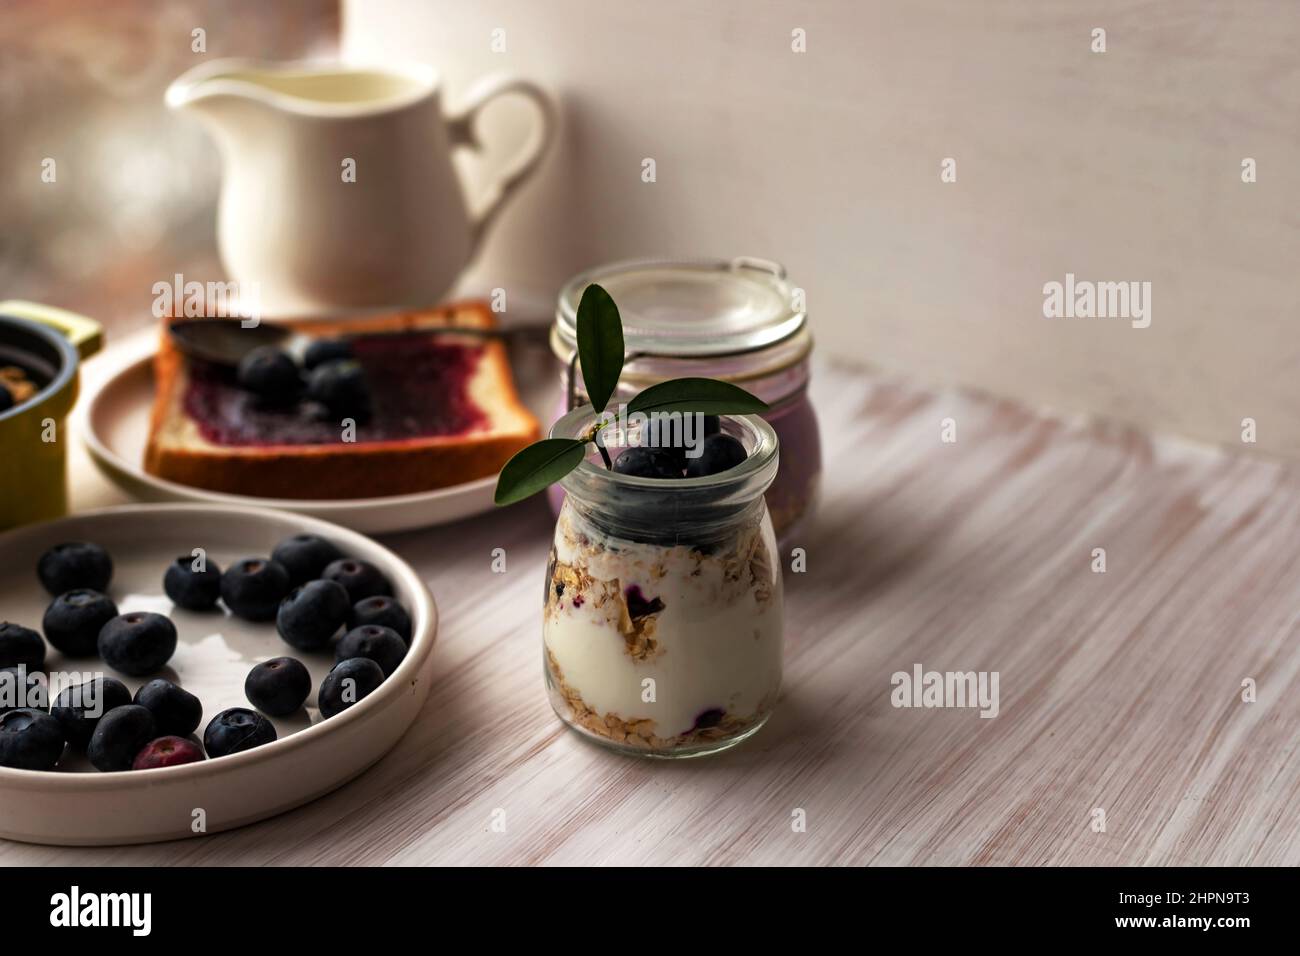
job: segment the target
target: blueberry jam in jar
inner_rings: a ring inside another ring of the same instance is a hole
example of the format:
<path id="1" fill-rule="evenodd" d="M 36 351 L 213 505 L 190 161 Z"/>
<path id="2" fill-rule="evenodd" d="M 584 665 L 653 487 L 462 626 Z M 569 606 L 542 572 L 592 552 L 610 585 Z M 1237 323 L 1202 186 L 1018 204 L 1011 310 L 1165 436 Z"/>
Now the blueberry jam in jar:
<path id="1" fill-rule="evenodd" d="M 661 757 L 689 757 L 727 749 L 758 731 L 776 703 L 782 675 L 783 591 L 775 538 L 764 495 L 778 471 L 778 440 L 772 426 L 756 416 L 722 417 L 721 429 L 745 446 L 745 461 L 726 470 L 696 478 L 649 478 L 609 471 L 595 452 L 561 481 L 564 492 L 546 575 L 543 630 L 545 679 L 551 704 L 566 725 L 595 742 L 628 753 Z M 590 405 L 565 415 L 552 429 L 551 437 L 579 437 L 595 421 Z"/>
<path id="2" fill-rule="evenodd" d="M 675 377 L 707 377 L 733 382 L 767 402 L 771 409 L 763 416 L 777 433 L 781 447 L 781 466 L 766 495 L 776 535 L 787 542 L 815 506 L 821 473 L 821 448 L 816 417 L 808 396 L 812 343 L 801 291 L 787 280 L 783 267 L 760 259 L 742 258 L 730 260 L 648 260 L 619 263 L 590 270 L 570 280 L 560 294 L 550 343 L 561 365 L 562 390 L 557 417 L 587 400 L 576 361 L 576 311 L 583 292 L 593 281 L 604 287 L 618 305 L 623 323 L 627 360 L 611 408 L 650 385 Z M 563 492 L 553 486 L 549 497 L 558 512 Z"/>

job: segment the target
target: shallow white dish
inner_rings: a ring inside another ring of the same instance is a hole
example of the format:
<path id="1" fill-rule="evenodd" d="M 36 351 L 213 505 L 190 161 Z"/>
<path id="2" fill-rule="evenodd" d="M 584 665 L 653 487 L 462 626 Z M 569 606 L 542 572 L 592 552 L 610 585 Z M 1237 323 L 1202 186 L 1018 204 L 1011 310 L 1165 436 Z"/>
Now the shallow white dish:
<path id="1" fill-rule="evenodd" d="M 259 748 L 214 760 L 154 770 L 99 773 L 65 755 L 66 768 L 47 773 L 0 768 L 0 837 L 28 842 L 74 845 L 140 843 L 180 838 L 237 827 L 297 807 L 342 785 L 386 754 L 410 725 L 427 698 L 437 624 L 435 603 L 416 572 L 392 552 L 357 533 L 313 518 L 250 508 L 179 505 L 133 505 L 81 514 L 0 534 L 0 617 L 39 629 L 49 598 L 34 575 L 37 559 L 50 545 L 73 540 L 93 541 L 108 549 L 115 566 L 109 593 L 121 611 L 146 610 L 169 614 L 180 632 L 177 652 L 160 674 L 198 695 L 205 708 L 197 736 L 216 713 L 233 706 L 251 707 L 243 693 L 244 679 L 255 662 L 290 655 L 306 664 L 313 677 L 312 694 L 301 714 L 274 720 L 279 740 Z M 305 531 L 332 540 L 345 554 L 372 562 L 390 579 L 396 597 L 412 614 L 412 643 L 400 667 L 369 696 L 327 721 L 314 708 L 320 681 L 334 663 L 330 652 L 299 652 L 279 639 L 273 623 L 241 622 L 223 609 L 201 614 L 174 609 L 162 590 L 162 576 L 169 562 L 199 546 L 223 569 L 241 557 L 268 555 L 278 540 Z M 145 681 L 115 673 L 96 658 L 69 659 L 47 646 L 47 672 L 116 676 L 133 691 Z M 204 831 L 195 829 L 200 809 Z"/>
<path id="2" fill-rule="evenodd" d="M 158 331 L 152 329 L 127 338 L 97 357 L 73 419 L 97 468 L 130 495 L 148 501 L 176 501 L 275 508 L 299 514 L 311 515 L 371 534 L 410 530 L 457 521 L 493 509 L 494 476 L 450 487 L 407 495 L 345 500 L 274 499 L 220 493 L 163 480 L 144 471 L 143 462 L 154 392 L 152 357 L 156 349 Z"/>

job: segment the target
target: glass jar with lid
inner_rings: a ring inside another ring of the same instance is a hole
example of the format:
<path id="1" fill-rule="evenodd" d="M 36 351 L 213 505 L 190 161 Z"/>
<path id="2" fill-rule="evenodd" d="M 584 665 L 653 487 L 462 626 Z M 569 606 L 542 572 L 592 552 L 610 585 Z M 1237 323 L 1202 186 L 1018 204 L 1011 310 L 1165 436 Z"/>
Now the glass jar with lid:
<path id="1" fill-rule="evenodd" d="M 778 470 L 779 443 L 771 425 L 756 416 L 722 416 L 719 427 L 745 447 L 743 463 L 712 475 L 670 481 L 617 473 L 604 467 L 594 451 L 560 482 L 565 490 L 546 574 L 543 633 L 545 678 L 552 707 L 565 723 L 594 742 L 628 753 L 661 757 L 694 756 L 727 748 L 757 732 L 775 707 L 781 684 L 783 619 L 782 576 L 764 496 Z M 588 404 L 566 415 L 551 428 L 553 439 L 586 436 L 597 417 Z"/>
<path id="2" fill-rule="evenodd" d="M 587 401 L 576 357 L 576 314 L 583 291 L 593 282 L 605 287 L 619 307 L 628 357 L 612 405 L 659 381 L 682 377 L 708 377 L 733 382 L 767 402 L 770 408 L 764 416 L 778 436 L 782 450 L 780 469 L 767 492 L 767 503 L 778 538 L 788 539 L 815 505 L 821 474 L 821 451 L 816 417 L 808 396 L 812 343 L 801 291 L 789 282 L 783 267 L 767 260 L 744 257 L 735 259 L 641 260 L 617 263 L 586 271 L 567 282 L 559 297 L 550 344 L 561 364 L 562 396 L 557 418 Z M 551 504 L 558 511 L 563 492 L 552 487 Z"/>

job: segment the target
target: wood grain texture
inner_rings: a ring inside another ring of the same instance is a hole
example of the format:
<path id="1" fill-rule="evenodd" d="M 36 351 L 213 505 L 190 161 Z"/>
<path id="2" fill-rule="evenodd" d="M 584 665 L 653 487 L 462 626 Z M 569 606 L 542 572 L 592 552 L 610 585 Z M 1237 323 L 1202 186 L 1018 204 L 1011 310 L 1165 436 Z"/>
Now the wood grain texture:
<path id="1" fill-rule="evenodd" d="M 674 764 L 607 754 L 562 728 L 545 701 L 540 663 L 540 590 L 552 519 L 540 500 L 451 527 L 388 538 L 428 579 L 443 614 L 434 690 L 422 717 L 398 747 L 362 778 L 310 806 L 243 830 L 177 843 L 135 848 L 57 849 L 0 842 L 0 864 L 1300 864 L 1300 656 L 1297 572 L 1300 560 L 1300 482 L 1282 465 L 1147 437 L 1125 427 L 1044 417 L 1013 403 L 961 392 L 934 392 L 840 366 L 822 370 L 814 386 L 829 462 L 821 511 L 798 545 L 807 548 L 808 572 L 787 575 L 786 684 L 769 726 L 737 751 Z M 982 720 L 971 710 L 895 709 L 889 675 L 918 663 L 935 670 L 999 671 L 1000 715 Z M 113 498 L 78 453 L 76 499 L 82 507 Z M 507 573 L 490 571 L 494 547 L 507 549 Z M 1095 547 L 1107 549 L 1107 572 L 1089 570 Z M 956 420 L 957 442 L 939 441 L 944 417 Z M 1241 681 L 1257 681 L 1258 702 L 1241 702 Z M 1093 808 L 1105 809 L 1106 833 L 1091 830 Z M 794 809 L 807 811 L 807 832 L 790 827 Z M 497 808 L 506 811 L 506 832 L 490 828 Z"/>

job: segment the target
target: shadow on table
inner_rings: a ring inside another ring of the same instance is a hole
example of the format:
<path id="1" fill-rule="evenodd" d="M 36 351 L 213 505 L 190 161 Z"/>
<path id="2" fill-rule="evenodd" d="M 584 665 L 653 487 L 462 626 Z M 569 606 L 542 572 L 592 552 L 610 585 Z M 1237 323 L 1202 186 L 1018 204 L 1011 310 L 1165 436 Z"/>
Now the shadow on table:
<path id="1" fill-rule="evenodd" d="M 815 513 L 808 529 L 784 546 L 783 571 L 787 603 L 799 604 L 809 601 L 808 612 L 825 613 L 828 600 L 858 606 L 875 594 L 893 587 L 926 562 L 932 550 L 933 539 L 902 537 L 896 533 L 897 520 L 890 531 L 873 513 L 869 503 L 841 501 L 826 505 Z M 806 572 L 793 571 L 791 549 L 802 547 L 806 553 Z M 796 621 L 787 615 L 787 634 Z"/>

